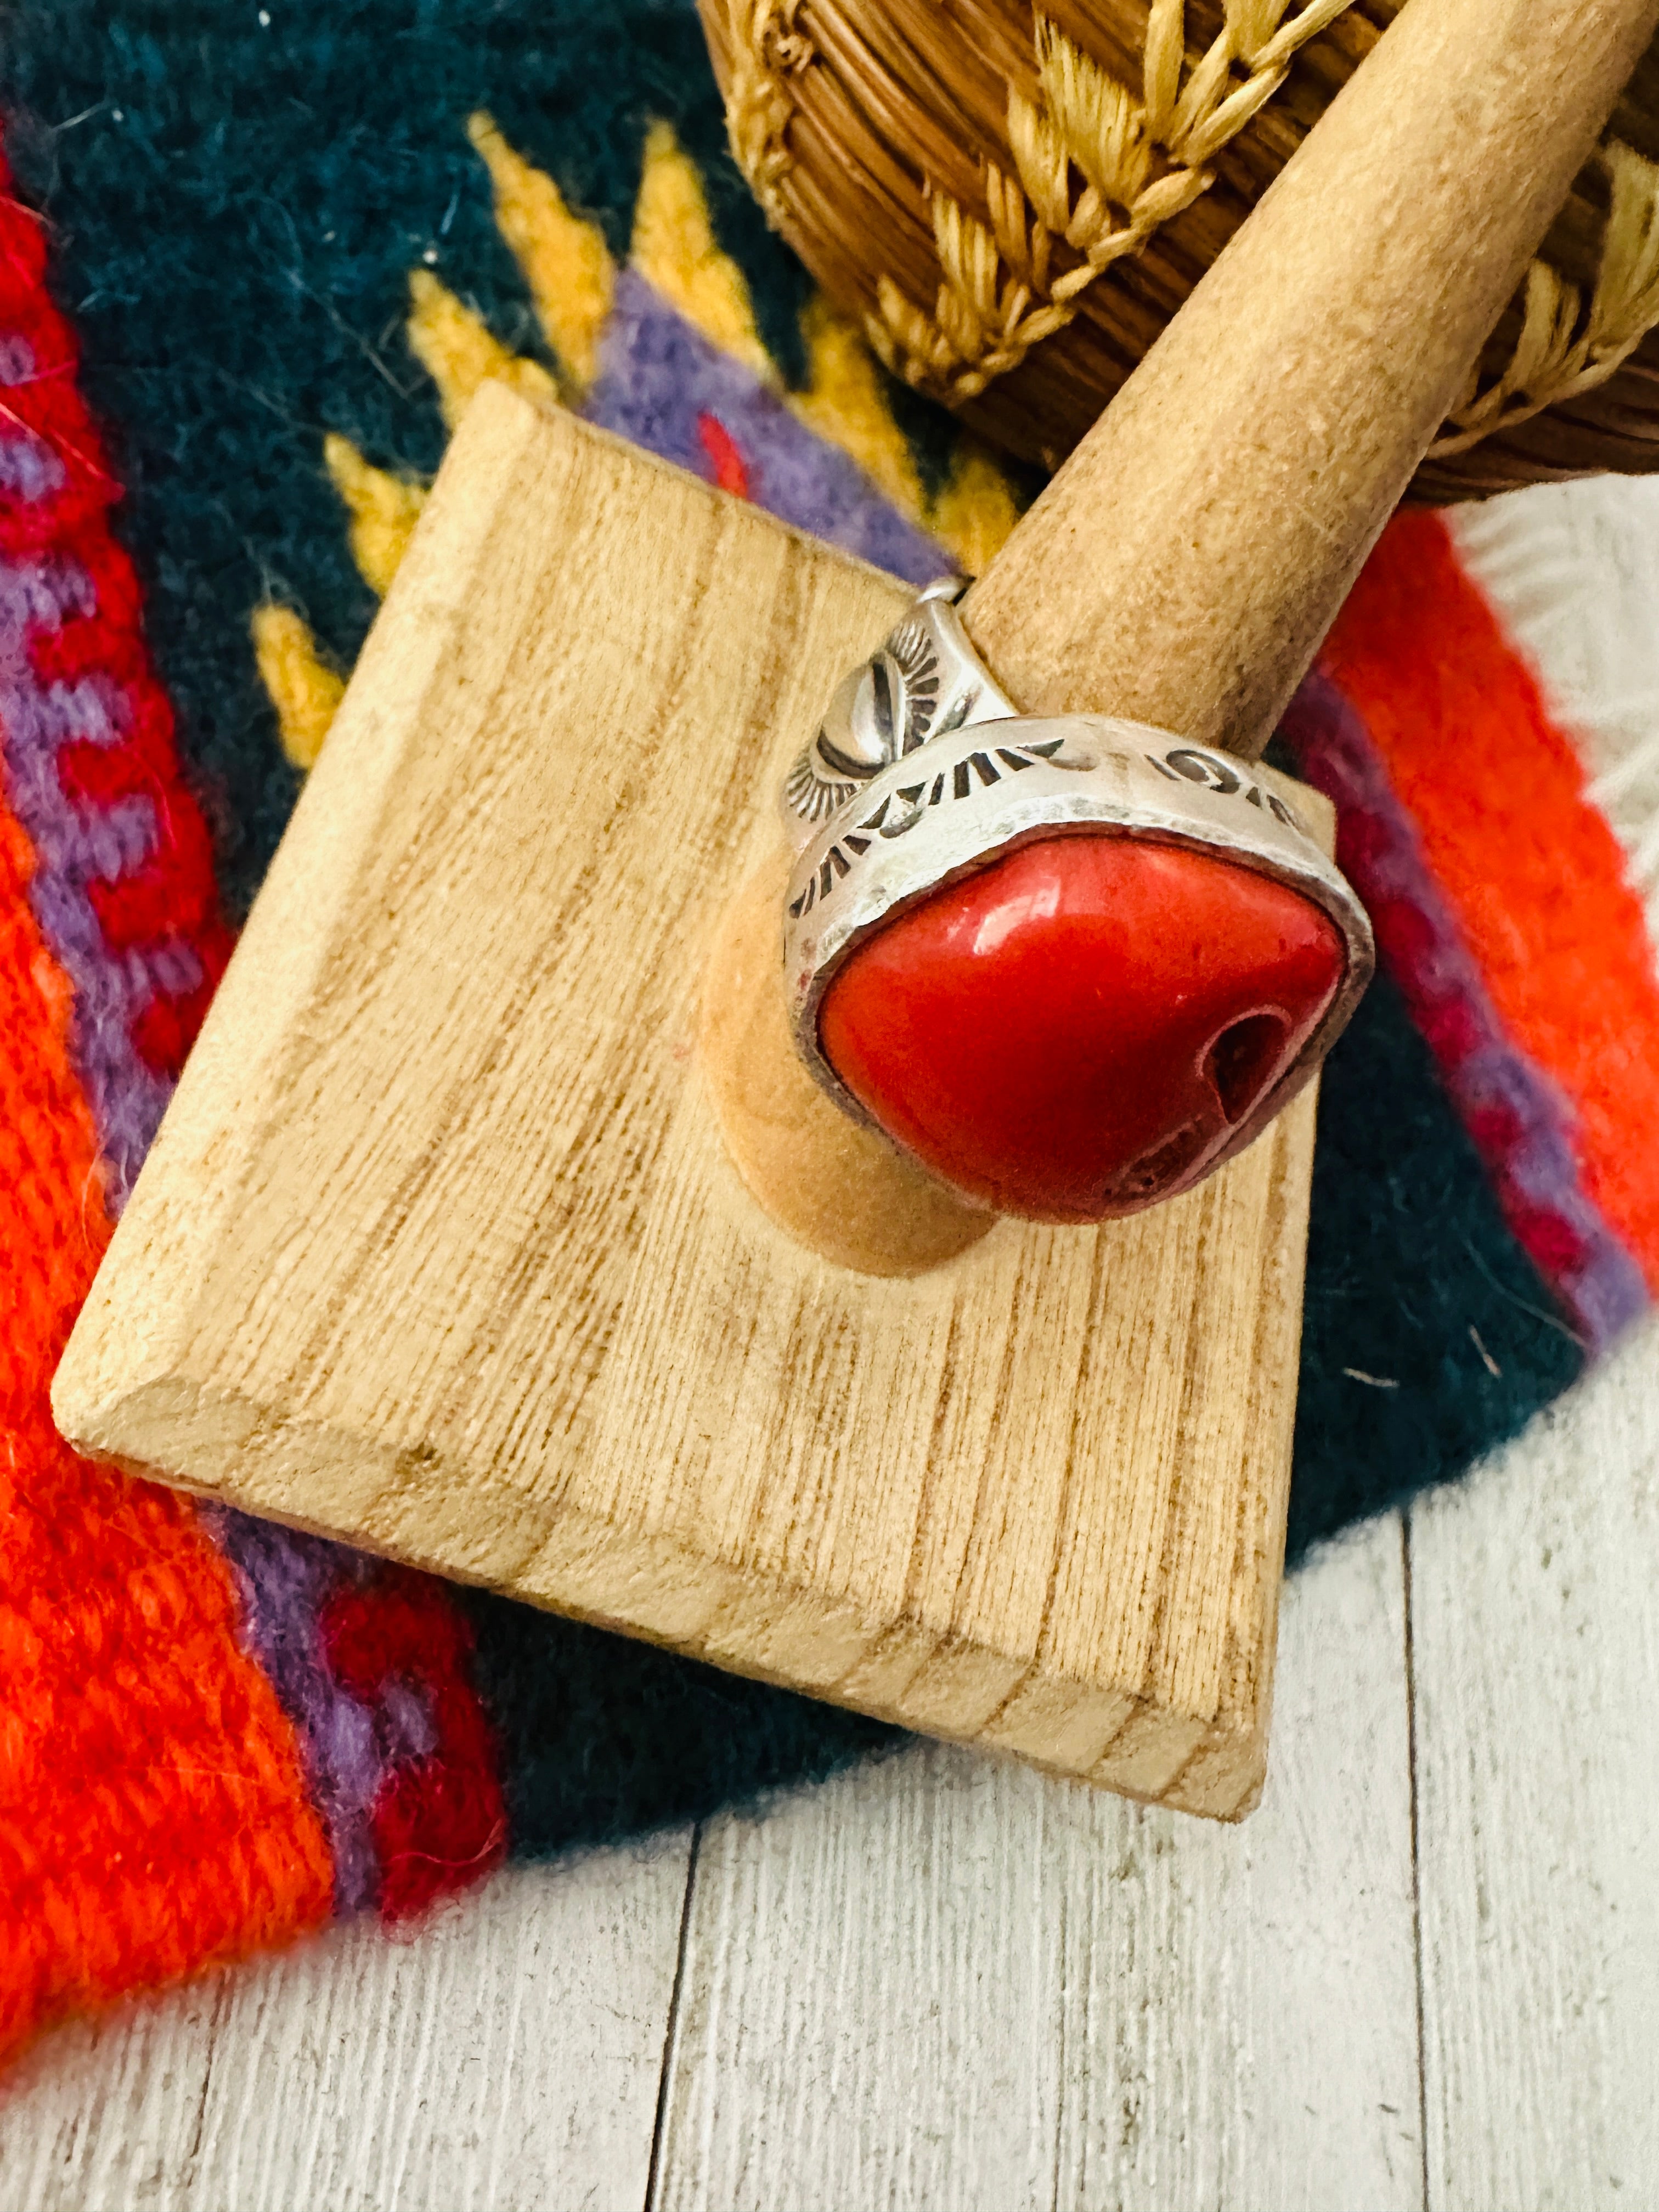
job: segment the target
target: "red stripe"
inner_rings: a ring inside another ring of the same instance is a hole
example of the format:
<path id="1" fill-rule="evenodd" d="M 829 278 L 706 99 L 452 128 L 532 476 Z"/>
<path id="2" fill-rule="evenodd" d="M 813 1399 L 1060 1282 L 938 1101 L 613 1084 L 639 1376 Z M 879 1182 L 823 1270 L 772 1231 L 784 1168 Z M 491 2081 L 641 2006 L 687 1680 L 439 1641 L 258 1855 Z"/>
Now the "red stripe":
<path id="1" fill-rule="evenodd" d="M 699 439 L 709 460 L 717 487 L 734 496 L 747 500 L 751 494 L 748 464 L 736 441 L 718 417 L 706 411 L 698 413 L 696 425 Z"/>
<path id="2" fill-rule="evenodd" d="M 389 1920 L 404 1919 L 478 1879 L 501 1863 L 506 1851 L 507 1824 L 495 1737 L 469 1677 L 473 1641 L 470 1626 L 441 1583 L 407 1571 L 386 1569 L 372 1583 L 337 1595 L 323 1617 L 325 1644 L 331 1668 L 343 1686 L 371 1707 L 382 1705 L 388 1686 L 399 1680 L 423 1692 L 435 1739 L 428 1753 L 395 1765 L 380 1787 L 370 1814 L 380 1862 L 379 1910 Z"/>
<path id="3" fill-rule="evenodd" d="M 1397 516 L 1367 565 L 1324 650 L 1324 665 L 1361 713 L 1510 1036 L 1563 1091 L 1575 1111 L 1574 1139 L 1588 1194 L 1659 1288 L 1659 991 L 1646 925 L 1612 828 L 1587 796 L 1582 764 L 1569 736 L 1552 720 L 1532 673 L 1455 556 L 1446 526 L 1432 514 Z"/>
<path id="4" fill-rule="evenodd" d="M 295 1936 L 325 1922 L 332 1909 L 332 1863 L 325 1832 L 308 1798 L 295 1735 L 267 1680 L 241 1647 L 230 1577 L 187 1500 L 76 1458 L 54 1431 L 46 1401 L 49 1380 L 108 1234 L 90 1116 L 68 1060 L 69 986 L 38 931 L 26 895 L 32 856 L 21 828 L 0 804 L 0 1209 L 9 1261 L 0 1299 L 0 2058 L 52 2018 Z"/>
<path id="5" fill-rule="evenodd" d="M 70 798 L 100 811 L 137 796 L 149 800 L 155 814 L 155 848 L 143 866 L 88 889 L 110 951 L 117 956 L 183 944 L 194 952 L 202 981 L 175 994 L 158 993 L 134 1019 L 132 1042 L 147 1065 L 170 1075 L 180 1069 L 230 952 L 232 937 L 221 913 L 210 836 L 200 807 L 183 779 L 170 702 L 154 676 L 143 639 L 141 591 L 129 558 L 108 533 L 106 511 L 119 495 L 95 423 L 78 389 L 74 334 L 46 294 L 44 238 L 39 219 L 16 200 L 0 161 L 0 327 L 27 340 L 35 358 L 33 374 L 0 392 L 0 403 L 13 422 L 49 446 L 64 465 L 64 484 L 39 501 L 0 507 L 0 549 L 17 558 L 68 553 L 88 580 L 91 605 L 30 642 L 35 672 L 45 683 L 100 680 L 118 725 L 113 742 L 64 746 L 58 773 Z"/>

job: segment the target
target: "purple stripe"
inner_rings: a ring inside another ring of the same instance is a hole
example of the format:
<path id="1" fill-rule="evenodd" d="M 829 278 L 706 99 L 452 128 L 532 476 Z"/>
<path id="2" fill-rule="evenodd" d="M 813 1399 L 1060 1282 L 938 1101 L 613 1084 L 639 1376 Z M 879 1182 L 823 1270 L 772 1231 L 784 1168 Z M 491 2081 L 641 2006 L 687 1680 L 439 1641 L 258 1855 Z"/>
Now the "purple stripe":
<path id="1" fill-rule="evenodd" d="M 79 567 L 60 560 L 0 564 L 0 735 L 9 801 L 34 850 L 37 868 L 30 887 L 31 903 L 44 935 L 74 988 L 71 1053 L 88 1098 L 109 1172 L 108 1196 L 112 1212 L 120 1212 L 171 1094 L 168 1080 L 144 1065 L 133 1042 L 132 1023 L 152 996 L 155 977 L 153 955 L 122 960 L 107 948 L 87 886 L 140 866 L 154 848 L 157 821 L 150 800 L 135 798 L 106 811 L 77 806 L 65 793 L 58 773 L 58 751 L 70 742 L 109 743 L 118 738 L 123 708 L 114 687 L 90 678 L 74 684 L 43 683 L 34 672 L 29 652 L 31 638 L 92 611 L 94 587 Z"/>
<path id="2" fill-rule="evenodd" d="M 19 333 L 12 333 L 0 338 L 0 386 L 10 386 L 21 384 L 33 375 L 37 364 L 37 357 L 33 346 L 27 337 Z"/>
<path id="3" fill-rule="evenodd" d="M 807 429 L 750 371 L 713 345 L 632 270 L 618 277 L 615 308 L 601 342 L 601 372 L 582 410 L 588 419 L 706 478 L 713 472 L 697 428 L 700 415 L 713 415 L 735 440 L 749 471 L 750 495 L 758 506 L 918 586 L 952 571 L 949 557 L 936 543 L 901 516 L 847 454 Z"/>
<path id="4" fill-rule="evenodd" d="M 1510 1040 L 1430 867 L 1414 823 L 1398 798 L 1359 714 L 1330 678 L 1317 669 L 1304 680 L 1281 726 L 1304 776 L 1338 807 L 1338 859 L 1372 915 L 1384 956 L 1438 1065 L 1448 1091 L 1488 1169 L 1513 1231 L 1572 1314 L 1592 1355 L 1601 1351 L 1648 1309 L 1642 1272 L 1584 1189 L 1573 1145 L 1571 1106 L 1553 1082 Z"/>
<path id="5" fill-rule="evenodd" d="M 389 1769 L 398 1761 L 429 1753 L 436 1742 L 429 1707 L 418 1687 L 398 1680 L 388 1681 L 377 1709 L 371 1709 L 340 1686 L 330 1669 L 323 1644 L 322 1620 L 330 1599 L 374 1574 L 374 1564 L 342 1545 L 254 1519 L 228 1508 L 209 1505 L 199 1510 L 238 1578 L 246 1640 L 273 1685 L 301 1741 L 313 1798 L 327 1827 L 334 1861 L 335 1911 L 341 1917 L 364 1910 L 374 1904 L 379 1864 L 370 1820 L 374 1799 Z"/>
<path id="6" fill-rule="evenodd" d="M 9 425 L 0 435 L 0 494 L 25 505 L 34 505 L 61 489 L 66 481 L 66 470 L 58 454 L 33 431 Z"/>

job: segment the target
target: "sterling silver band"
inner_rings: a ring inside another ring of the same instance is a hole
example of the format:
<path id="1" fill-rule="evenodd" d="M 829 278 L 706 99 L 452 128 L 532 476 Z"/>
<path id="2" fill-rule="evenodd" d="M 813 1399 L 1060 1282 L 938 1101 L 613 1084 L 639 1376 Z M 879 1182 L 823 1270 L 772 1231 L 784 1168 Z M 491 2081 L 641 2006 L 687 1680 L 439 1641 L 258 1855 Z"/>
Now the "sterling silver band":
<path id="1" fill-rule="evenodd" d="M 1370 920 L 1346 879 L 1308 832 L 1282 777 L 1146 725 L 1104 716 L 1022 717 L 979 662 L 952 603 L 957 587 L 933 586 L 872 658 L 839 687 L 822 728 L 791 770 L 783 799 L 799 844 L 786 898 L 784 952 L 791 1025 L 799 1050 L 817 1082 L 860 1122 L 870 1118 L 838 1079 L 818 1043 L 818 1006 L 836 970 L 866 939 L 919 902 L 1023 845 L 1059 836 L 1116 834 L 1206 851 L 1293 886 L 1322 908 L 1340 933 L 1347 957 L 1344 980 L 1324 1018 L 1291 1068 L 1243 1121 L 1206 1170 L 1243 1150 L 1309 1079 L 1346 1024 L 1375 967 Z"/>

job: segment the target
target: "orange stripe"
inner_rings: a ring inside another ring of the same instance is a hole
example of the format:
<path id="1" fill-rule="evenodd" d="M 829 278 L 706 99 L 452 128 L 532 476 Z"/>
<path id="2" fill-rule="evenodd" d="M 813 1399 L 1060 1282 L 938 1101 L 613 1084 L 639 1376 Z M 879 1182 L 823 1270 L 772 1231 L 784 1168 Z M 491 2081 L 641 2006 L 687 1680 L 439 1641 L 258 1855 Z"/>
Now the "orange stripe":
<path id="1" fill-rule="evenodd" d="M 1512 1040 L 1559 1085 L 1577 1109 L 1576 1143 L 1586 1190 L 1659 1290 L 1659 986 L 1642 908 L 1626 878 L 1623 854 L 1607 821 L 1586 795 L 1583 767 L 1570 738 L 1551 720 L 1534 678 L 1455 556 L 1445 526 L 1432 514 L 1397 516 L 1372 556 L 1324 649 L 1324 665 L 1364 717 Z"/>
<path id="2" fill-rule="evenodd" d="M 56 1436 L 46 1408 L 49 1378 L 108 1235 L 90 1117 L 66 1054 L 70 990 L 40 936 L 25 898 L 33 856 L 16 820 L 0 805 L 0 2057 L 48 2019 L 290 1937 L 324 1921 L 331 1908 L 331 1863 L 324 1829 L 307 1798 L 295 1735 L 265 1677 L 239 1646 L 228 1571 L 184 1498 L 81 1461 Z"/>

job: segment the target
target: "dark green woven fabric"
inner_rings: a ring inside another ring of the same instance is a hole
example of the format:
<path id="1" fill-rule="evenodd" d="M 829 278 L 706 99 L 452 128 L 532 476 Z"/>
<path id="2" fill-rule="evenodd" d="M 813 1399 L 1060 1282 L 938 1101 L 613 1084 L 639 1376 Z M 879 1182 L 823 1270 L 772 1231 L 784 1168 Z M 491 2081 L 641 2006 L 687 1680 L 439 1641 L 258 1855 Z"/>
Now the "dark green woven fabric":
<path id="1" fill-rule="evenodd" d="M 1314 1178 L 1288 1555 L 1298 1559 L 1313 1542 L 1429 1485 L 1461 1474 L 1480 1453 L 1513 1435 L 1580 1373 L 1583 1352 L 1504 1222 L 1476 1152 L 1441 1088 L 1426 1048 L 1388 977 L 1378 978 L 1328 1062 L 1322 1082 Z"/>

